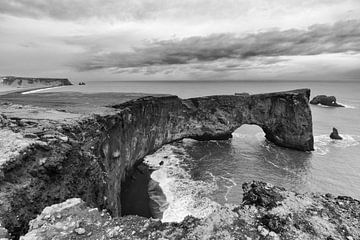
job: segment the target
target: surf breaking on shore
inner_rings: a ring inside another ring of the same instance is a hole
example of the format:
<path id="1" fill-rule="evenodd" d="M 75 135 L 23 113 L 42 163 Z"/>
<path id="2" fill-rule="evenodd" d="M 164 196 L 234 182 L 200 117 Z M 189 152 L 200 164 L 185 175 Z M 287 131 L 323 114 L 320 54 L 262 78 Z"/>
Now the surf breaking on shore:
<path id="1" fill-rule="evenodd" d="M 50 87 L 38 89 L 27 91 L 20 93 L 24 95 L 30 94 L 42 92 L 46 90 L 55 89 L 61 88 L 64 86 L 57 86 L 55 87 Z"/>
<path id="2" fill-rule="evenodd" d="M 329 135 L 323 134 L 325 135 L 322 135 L 314 136 L 314 141 L 315 153 L 321 155 L 326 155 L 330 150 L 330 149 L 334 147 L 339 148 L 344 148 L 356 146 L 360 144 L 360 136 L 344 134 L 341 134 L 342 140 L 334 140 L 329 138 Z"/>
<path id="3" fill-rule="evenodd" d="M 208 197 L 218 187 L 215 179 L 208 182 L 192 179 L 190 174 L 185 170 L 186 166 L 185 159 L 189 157 L 183 148 L 172 145 L 165 145 L 155 153 L 146 157 L 143 162 L 154 170 L 151 175 L 152 179 L 158 182 L 164 194 L 165 194 L 168 205 L 167 209 L 163 213 L 162 222 L 181 222 L 185 217 L 189 215 L 200 218 L 206 217 L 216 209 L 221 205 L 213 201 Z M 159 205 L 164 205 L 164 203 L 159 203 Z"/>

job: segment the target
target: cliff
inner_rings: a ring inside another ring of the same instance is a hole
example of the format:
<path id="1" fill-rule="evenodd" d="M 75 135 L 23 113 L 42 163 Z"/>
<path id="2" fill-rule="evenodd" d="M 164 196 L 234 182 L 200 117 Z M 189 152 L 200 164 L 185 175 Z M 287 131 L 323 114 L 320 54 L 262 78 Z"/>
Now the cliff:
<path id="1" fill-rule="evenodd" d="M 2 77 L 1 79 L 3 84 L 8 86 L 15 87 L 24 87 L 22 88 L 30 87 L 34 88 L 35 87 L 50 87 L 61 86 L 72 85 L 72 84 L 68 79 L 64 78 L 65 79 L 53 78 L 39 78 L 19 77 L 9 76 L 7 77 Z"/>
<path id="2" fill-rule="evenodd" d="M 215 96 L 187 99 L 183 100 L 175 96 L 144 96 L 127 94 L 79 94 L 75 96 L 68 93 L 48 93 L 23 95 L 15 94 L 0 96 L 2 118 L 0 120 L 1 126 L 0 145 L 7 147 L 0 149 L 0 156 L 4 156 L 0 161 L 0 223 L 15 237 L 25 233 L 29 222 L 46 206 L 64 201 L 69 198 L 79 197 L 89 204 L 109 211 L 113 217 L 121 215 L 122 187 L 127 173 L 147 155 L 155 151 L 164 144 L 184 138 L 191 138 L 199 140 L 226 139 L 231 137 L 231 133 L 243 124 L 256 124 L 264 130 L 267 139 L 278 145 L 304 151 L 311 151 L 313 147 L 312 122 L 309 101 L 310 90 L 304 89 L 284 92 L 265 94 L 233 96 Z M 9 139 L 16 139 L 15 144 L 6 144 Z M 16 105 L 25 103 L 30 105 Z"/>

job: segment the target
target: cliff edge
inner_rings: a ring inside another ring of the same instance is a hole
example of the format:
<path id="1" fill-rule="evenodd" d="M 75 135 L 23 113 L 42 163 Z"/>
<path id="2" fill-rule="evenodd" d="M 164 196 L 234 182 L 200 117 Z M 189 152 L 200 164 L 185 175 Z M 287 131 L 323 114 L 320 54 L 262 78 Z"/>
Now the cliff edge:
<path id="1" fill-rule="evenodd" d="M 106 209 L 114 216 L 120 216 L 122 211 L 122 186 L 129 171 L 147 155 L 154 152 L 164 144 L 185 138 L 191 138 L 199 140 L 226 139 L 231 138 L 231 133 L 243 124 L 256 124 L 262 128 L 268 140 L 280 146 L 306 151 L 313 150 L 312 122 L 309 101 L 310 90 L 303 89 L 276 93 L 234 96 L 214 96 L 186 99 L 166 95 L 146 96 L 139 94 L 125 94 L 109 93 L 103 94 L 47 93 L 21 95 L 16 93 L 0 96 L 0 145 L 6 146 L 0 149 L 0 231 L 2 226 L 16 238 L 27 232 L 29 222 L 47 206 L 65 201 L 70 198 L 79 197 L 91 206 Z M 15 144 L 7 144 L 10 139 L 16 139 Z"/>

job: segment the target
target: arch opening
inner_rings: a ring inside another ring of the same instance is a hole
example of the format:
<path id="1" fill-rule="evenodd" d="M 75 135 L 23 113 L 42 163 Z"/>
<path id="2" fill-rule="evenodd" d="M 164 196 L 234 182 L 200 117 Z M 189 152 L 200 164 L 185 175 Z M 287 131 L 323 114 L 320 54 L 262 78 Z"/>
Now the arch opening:
<path id="1" fill-rule="evenodd" d="M 259 126 L 254 124 L 243 124 L 235 130 L 232 134 L 232 139 L 233 142 L 237 142 L 241 141 L 245 143 L 252 144 L 254 144 L 262 142 L 266 139 L 264 130 Z"/>

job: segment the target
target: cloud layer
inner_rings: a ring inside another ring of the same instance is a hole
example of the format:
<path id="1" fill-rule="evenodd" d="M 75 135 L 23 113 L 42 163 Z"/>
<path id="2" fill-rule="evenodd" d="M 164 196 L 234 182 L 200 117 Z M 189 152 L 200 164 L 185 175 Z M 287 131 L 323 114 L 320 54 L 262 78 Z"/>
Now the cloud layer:
<path id="1" fill-rule="evenodd" d="M 346 9 L 360 5 L 358 0 L 342 0 L 339 4 L 339 0 L 278 0 L 274 1 L 262 0 L 192 0 L 109 0 L 10 0 L 0 1 L 0 14 L 12 15 L 14 16 L 38 18 L 51 18 L 61 20 L 74 20 L 91 18 L 96 17 L 105 19 L 109 18 L 125 20 L 141 20 L 159 18 L 196 18 L 211 19 L 232 18 L 246 14 L 255 14 L 259 10 L 265 18 L 269 14 L 283 15 L 287 13 L 298 12 L 299 9 L 304 10 L 308 13 L 313 9 L 328 9 L 337 8 L 340 13 L 344 5 Z"/>
<path id="2" fill-rule="evenodd" d="M 305 30 L 299 30 L 295 29 L 283 31 L 269 31 L 256 34 L 251 34 L 244 37 L 240 37 L 233 34 L 218 34 L 202 37 L 193 37 L 177 40 L 156 41 L 148 44 L 140 48 L 134 48 L 132 52 L 88 53 L 85 59 L 77 65 L 78 69 L 82 71 L 106 68 L 116 68 L 120 69 L 144 67 L 204 63 L 222 60 L 227 60 L 231 59 L 240 60 L 255 58 L 264 58 L 284 56 L 315 55 L 329 53 L 356 53 L 360 52 L 360 21 L 356 20 L 339 22 L 333 25 L 314 25 Z M 271 65 L 275 60 L 272 58 Z"/>
<path id="3" fill-rule="evenodd" d="M 184 79 L 214 78 L 219 79 L 278 79 L 280 75 L 289 78 L 303 77 L 308 72 L 307 79 L 318 78 L 317 71 L 324 72 L 330 77 L 337 75 L 357 79 L 360 57 L 359 48 L 360 0 L 191 0 L 5 0 L 0 3 L 0 75 L 63 76 L 78 78 L 82 81 L 88 79 Z"/>

